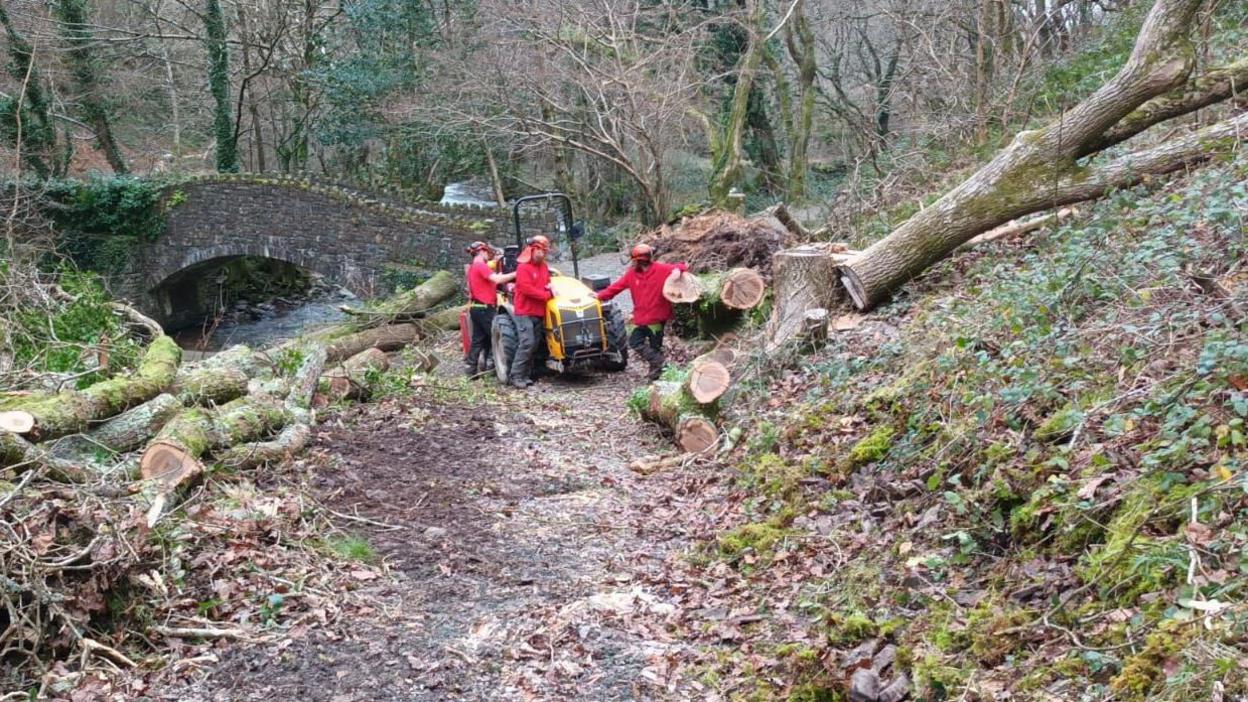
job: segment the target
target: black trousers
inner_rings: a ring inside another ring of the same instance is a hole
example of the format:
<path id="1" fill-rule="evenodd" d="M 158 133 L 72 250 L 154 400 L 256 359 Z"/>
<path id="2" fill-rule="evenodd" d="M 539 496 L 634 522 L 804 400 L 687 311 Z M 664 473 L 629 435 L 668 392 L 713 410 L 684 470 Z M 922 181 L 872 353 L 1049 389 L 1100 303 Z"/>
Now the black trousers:
<path id="1" fill-rule="evenodd" d="M 465 364 L 470 374 L 475 374 L 480 370 L 482 361 L 486 366 L 490 365 L 492 350 L 491 346 L 492 326 L 496 311 L 494 307 L 475 304 L 469 309 L 469 322 L 471 333 L 471 343 Z"/>
<path id="2" fill-rule="evenodd" d="M 531 380 L 533 372 L 533 361 L 537 352 L 538 344 L 542 342 L 542 336 L 544 332 L 543 318 L 517 315 L 513 317 L 516 323 L 518 335 L 518 343 L 517 348 L 510 371 L 510 380 L 513 384 Z"/>
<path id="3" fill-rule="evenodd" d="M 628 345 L 636 354 L 652 365 L 661 364 L 663 360 L 662 353 L 662 346 L 664 334 L 664 325 L 646 325 L 635 327 L 629 336 Z M 657 331 L 653 327 L 657 326 Z"/>

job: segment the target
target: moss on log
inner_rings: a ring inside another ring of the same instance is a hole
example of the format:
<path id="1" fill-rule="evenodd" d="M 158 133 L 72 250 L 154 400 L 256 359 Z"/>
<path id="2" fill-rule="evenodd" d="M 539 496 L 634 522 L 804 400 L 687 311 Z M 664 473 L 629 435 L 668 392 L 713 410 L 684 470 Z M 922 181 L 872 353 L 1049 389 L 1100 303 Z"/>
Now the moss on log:
<path id="1" fill-rule="evenodd" d="M 202 361 L 182 366 L 175 377 L 171 390 L 186 405 L 196 404 L 223 403 L 246 394 L 248 381 L 256 372 L 258 365 L 256 354 L 247 346 L 237 345 Z"/>
<path id="2" fill-rule="evenodd" d="M 446 271 L 439 271 L 423 283 L 410 290 L 396 294 L 365 309 L 357 309 L 344 306 L 341 310 L 356 318 L 356 326 L 371 326 L 399 319 L 411 318 L 420 315 L 455 295 L 459 290 L 459 283 L 453 275 Z"/>
<path id="3" fill-rule="evenodd" d="M 340 362 L 373 347 L 386 351 L 395 351 L 413 342 L 422 336 L 422 330 L 414 323 L 387 325 L 339 336 L 327 342 L 327 361 L 331 363 Z"/>
<path id="4" fill-rule="evenodd" d="M 713 420 L 718 408 L 714 404 L 704 405 L 699 403 L 686 391 L 683 382 L 669 381 L 657 381 L 649 387 L 647 401 L 639 407 L 642 418 L 666 427 L 672 431 L 677 444 L 686 453 L 699 453 L 713 446 L 718 439 L 718 431 Z"/>
<path id="5" fill-rule="evenodd" d="M 28 412 L 34 418 L 34 427 L 26 434 L 37 442 L 86 430 L 90 423 L 111 417 L 129 408 L 147 401 L 164 391 L 173 382 L 181 357 L 181 350 L 171 338 L 162 335 L 156 338 L 148 347 L 135 372 L 96 383 L 82 390 L 51 394 L 11 395 L 0 398 L 0 410 Z"/>
<path id="6" fill-rule="evenodd" d="M 223 466 L 239 469 L 249 469 L 268 464 L 278 463 L 289 458 L 303 449 L 311 438 L 311 429 L 308 424 L 300 422 L 289 425 L 271 440 L 258 442 L 245 443 L 225 449 L 216 456 L 216 460 Z"/>

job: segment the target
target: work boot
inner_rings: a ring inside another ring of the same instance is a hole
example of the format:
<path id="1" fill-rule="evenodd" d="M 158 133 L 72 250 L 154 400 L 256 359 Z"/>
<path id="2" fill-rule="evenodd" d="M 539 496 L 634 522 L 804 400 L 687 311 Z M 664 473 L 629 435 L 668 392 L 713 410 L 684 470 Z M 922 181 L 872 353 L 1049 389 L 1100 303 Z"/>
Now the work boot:
<path id="1" fill-rule="evenodd" d="M 647 376 L 648 380 L 653 381 L 658 380 L 662 373 L 665 363 L 665 359 L 662 353 L 649 347 L 643 347 L 637 351 L 641 357 L 647 362 L 649 369 Z"/>

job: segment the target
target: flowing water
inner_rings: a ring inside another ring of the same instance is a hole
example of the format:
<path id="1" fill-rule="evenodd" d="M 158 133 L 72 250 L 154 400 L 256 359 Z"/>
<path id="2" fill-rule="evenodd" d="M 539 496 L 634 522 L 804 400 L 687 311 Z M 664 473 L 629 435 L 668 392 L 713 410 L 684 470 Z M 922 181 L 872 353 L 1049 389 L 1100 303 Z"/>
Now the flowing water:
<path id="1" fill-rule="evenodd" d="M 440 204 L 445 205 L 470 205 L 488 207 L 493 207 L 497 206 L 490 187 L 474 181 L 463 181 L 446 185 Z"/>
<path id="2" fill-rule="evenodd" d="M 174 338 L 184 349 L 212 352 L 237 344 L 245 344 L 254 348 L 268 346 L 299 335 L 311 330 L 343 319 L 346 315 L 339 309 L 341 305 L 355 302 L 355 297 L 343 289 L 320 285 L 315 287 L 305 296 L 282 297 L 259 303 L 238 303 L 219 318 L 206 320 L 203 325 L 174 332 Z"/>

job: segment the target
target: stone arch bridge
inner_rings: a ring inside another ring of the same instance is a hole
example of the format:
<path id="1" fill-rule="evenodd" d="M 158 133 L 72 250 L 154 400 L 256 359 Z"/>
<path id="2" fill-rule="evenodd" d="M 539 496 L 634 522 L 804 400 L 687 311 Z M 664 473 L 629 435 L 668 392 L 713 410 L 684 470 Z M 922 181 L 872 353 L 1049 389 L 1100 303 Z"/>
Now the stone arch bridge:
<path id="1" fill-rule="evenodd" d="M 129 287 L 133 296 L 162 321 L 174 326 L 201 318 L 211 297 L 200 279 L 204 270 L 245 255 L 279 260 L 313 271 L 363 297 L 384 293 L 400 275 L 428 273 L 440 269 L 460 270 L 465 244 L 478 239 L 501 244 L 512 239 L 510 212 L 504 209 L 416 204 L 392 194 L 373 193 L 308 179 L 256 174 L 200 176 L 169 186 L 161 196 L 166 215 L 166 230 L 139 253 Z M 541 223 L 528 219 L 525 229 L 540 229 Z"/>

